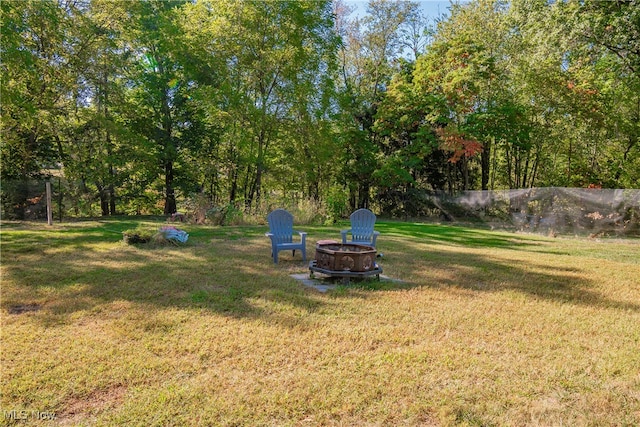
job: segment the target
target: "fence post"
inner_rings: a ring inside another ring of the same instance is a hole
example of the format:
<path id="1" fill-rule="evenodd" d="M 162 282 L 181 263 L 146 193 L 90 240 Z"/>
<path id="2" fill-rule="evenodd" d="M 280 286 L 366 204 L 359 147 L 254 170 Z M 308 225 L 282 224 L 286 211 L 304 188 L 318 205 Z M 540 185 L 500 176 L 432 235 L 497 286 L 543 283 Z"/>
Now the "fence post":
<path id="1" fill-rule="evenodd" d="M 48 179 L 46 182 L 46 192 L 47 214 L 47 221 L 48 225 L 52 225 L 52 202 L 51 187 L 51 183 Z"/>

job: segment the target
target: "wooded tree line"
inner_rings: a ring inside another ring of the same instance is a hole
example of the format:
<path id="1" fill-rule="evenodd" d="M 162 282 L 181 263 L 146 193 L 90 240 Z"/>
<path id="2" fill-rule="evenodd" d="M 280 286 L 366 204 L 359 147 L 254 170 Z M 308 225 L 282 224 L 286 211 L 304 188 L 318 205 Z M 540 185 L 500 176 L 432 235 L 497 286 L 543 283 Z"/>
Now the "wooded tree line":
<path id="1" fill-rule="evenodd" d="M 90 214 L 97 205 L 101 214 L 175 212 L 182 202 L 199 197 L 214 206 L 230 205 L 252 212 L 268 203 L 309 199 L 323 202 L 331 209 L 369 207 L 390 215 L 418 212 L 424 192 L 557 186 L 639 188 L 640 175 L 640 5 L 635 1 L 476 1 L 452 5 L 446 18 L 425 17 L 417 2 L 370 0 L 365 15 L 357 15 L 345 1 L 123 0 L 13 0 L 0 3 L 2 15 L 2 190 L 4 211 L 18 216 L 27 196 L 23 188 L 30 180 L 53 174 L 63 177 L 77 214 Z"/>

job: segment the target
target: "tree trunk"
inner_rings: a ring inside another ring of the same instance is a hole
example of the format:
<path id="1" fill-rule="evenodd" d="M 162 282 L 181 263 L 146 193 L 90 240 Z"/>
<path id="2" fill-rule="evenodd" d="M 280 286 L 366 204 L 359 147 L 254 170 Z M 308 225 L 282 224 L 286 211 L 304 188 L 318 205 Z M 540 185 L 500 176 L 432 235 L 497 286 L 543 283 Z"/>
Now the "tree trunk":
<path id="1" fill-rule="evenodd" d="M 508 145 L 507 145 L 505 154 L 506 160 L 507 172 L 506 170 L 508 180 L 509 188 L 512 189 L 514 188 L 513 180 L 512 165 L 513 162 L 512 158 L 511 151 Z"/>
<path id="2" fill-rule="evenodd" d="M 481 154 L 481 190 L 488 190 L 489 184 L 490 169 L 491 147 L 491 143 L 486 141 L 485 147 Z"/>
<path id="3" fill-rule="evenodd" d="M 109 215 L 116 215 L 116 209 L 115 188 L 114 184 L 115 178 L 115 170 L 112 162 L 110 160 L 108 165 L 109 179 L 110 183 L 107 188 L 108 189 L 109 205 Z M 106 137 L 107 147 L 107 152 L 110 159 L 112 155 L 112 144 L 110 136 L 110 133 L 107 129 Z M 107 110 L 105 107 L 105 115 L 107 115 Z"/>
<path id="4" fill-rule="evenodd" d="M 234 166 L 231 172 L 231 186 L 229 194 L 229 201 L 230 203 L 234 203 L 236 199 L 237 195 L 237 190 L 238 182 L 237 184 L 238 176 L 237 167 Z"/>
<path id="5" fill-rule="evenodd" d="M 252 194 L 255 194 L 255 205 L 256 213 L 258 210 L 260 205 L 261 193 L 261 181 L 263 169 L 263 167 L 261 163 L 259 163 L 257 167 L 254 192 L 253 190 Z"/>
<path id="6" fill-rule="evenodd" d="M 103 186 L 99 184 L 96 184 L 97 189 L 98 187 L 100 202 L 101 212 L 101 216 L 108 216 L 109 214 L 109 200 L 108 193 L 107 189 Z"/>
<path id="7" fill-rule="evenodd" d="M 357 209 L 357 188 L 352 184 L 350 185 L 349 186 L 349 200 L 350 210 L 353 211 Z"/>
<path id="8" fill-rule="evenodd" d="M 572 185 L 571 181 L 572 169 L 571 171 L 572 151 L 572 143 L 573 142 L 569 141 L 568 153 L 567 168 L 567 181 L 566 185 L 568 186 Z"/>
<path id="9" fill-rule="evenodd" d="M 109 215 L 116 215 L 116 204 L 115 189 L 113 184 L 112 184 L 108 186 L 109 194 Z"/>
<path id="10" fill-rule="evenodd" d="M 469 175 L 468 160 L 466 156 L 463 156 L 462 159 L 463 179 L 463 190 L 466 191 L 470 189 Z"/>
<path id="11" fill-rule="evenodd" d="M 359 199 L 358 208 L 362 208 L 369 209 L 370 203 L 370 184 L 368 180 L 364 180 L 366 181 L 360 183 L 359 190 Z"/>
<path id="12" fill-rule="evenodd" d="M 176 205 L 175 195 L 173 185 L 173 162 L 168 159 L 165 163 L 165 185 L 166 191 L 165 198 L 164 215 L 170 215 L 176 213 L 177 210 Z"/>

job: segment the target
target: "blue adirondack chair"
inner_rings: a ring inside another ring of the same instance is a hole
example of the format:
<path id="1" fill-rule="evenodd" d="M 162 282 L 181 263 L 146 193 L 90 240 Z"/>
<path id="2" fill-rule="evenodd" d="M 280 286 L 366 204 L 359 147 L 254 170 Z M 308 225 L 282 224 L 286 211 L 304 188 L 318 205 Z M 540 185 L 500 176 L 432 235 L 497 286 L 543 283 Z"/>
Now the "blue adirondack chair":
<path id="1" fill-rule="evenodd" d="M 374 247 L 376 247 L 376 239 L 380 233 L 374 230 L 376 219 L 376 217 L 374 213 L 367 209 L 358 209 L 350 215 L 351 229 L 341 231 L 342 241 L 343 245 L 347 243 L 347 236 L 350 232 L 352 239 L 350 243 L 362 244 Z"/>
<path id="2" fill-rule="evenodd" d="M 293 229 L 293 215 L 284 209 L 277 209 L 268 214 L 267 219 L 270 229 L 265 235 L 271 239 L 273 260 L 276 265 L 278 262 L 278 252 L 284 250 L 292 250 L 295 258 L 295 250 L 301 250 L 303 261 L 306 261 L 306 232 L 297 231 Z M 299 233 L 301 240 L 300 242 L 293 242 L 293 233 Z"/>

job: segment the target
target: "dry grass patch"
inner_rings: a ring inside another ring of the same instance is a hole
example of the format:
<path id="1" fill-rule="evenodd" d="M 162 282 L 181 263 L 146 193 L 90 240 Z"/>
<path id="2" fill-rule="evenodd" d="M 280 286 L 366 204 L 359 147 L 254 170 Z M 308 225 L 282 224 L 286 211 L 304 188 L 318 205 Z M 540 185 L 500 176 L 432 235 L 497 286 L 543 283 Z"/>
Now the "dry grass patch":
<path id="1" fill-rule="evenodd" d="M 635 241 L 555 239 L 433 225 L 381 222 L 380 248 L 384 273 L 405 283 L 352 285 L 324 294 L 302 287 L 288 275 L 305 271 L 306 264 L 284 252 L 279 265 L 273 265 L 264 227 L 186 227 L 191 237 L 184 247 L 124 246 L 117 231 L 133 225 L 107 221 L 54 227 L 14 224 L 3 227 L 2 292 L 2 410 L 55 411 L 58 425 L 632 425 L 640 423 L 640 245 Z M 338 236 L 338 227 L 308 227 L 311 254 L 314 240 Z M 41 309 L 10 315 L 10 306 L 38 305 Z"/>

